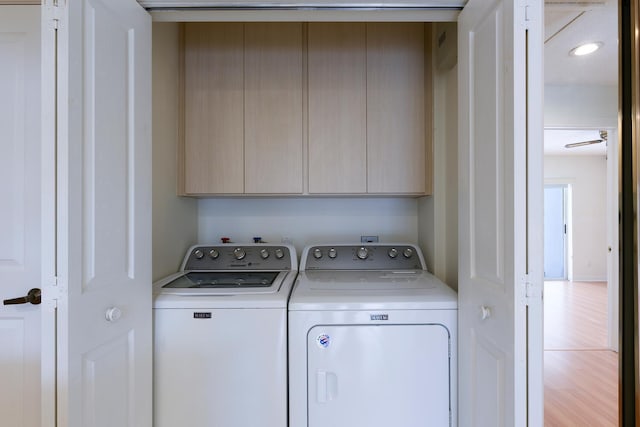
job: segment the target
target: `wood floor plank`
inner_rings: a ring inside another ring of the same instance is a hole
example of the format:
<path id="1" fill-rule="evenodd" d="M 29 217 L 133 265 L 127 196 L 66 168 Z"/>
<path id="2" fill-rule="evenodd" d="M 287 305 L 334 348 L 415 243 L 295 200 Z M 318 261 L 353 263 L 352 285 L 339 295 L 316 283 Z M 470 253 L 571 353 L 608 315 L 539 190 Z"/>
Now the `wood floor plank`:
<path id="1" fill-rule="evenodd" d="M 546 282 L 545 287 L 545 329 L 544 376 L 545 426 L 554 427 L 586 426 L 613 427 L 618 425 L 618 354 L 606 349 L 607 339 L 607 303 L 606 282 Z"/>
<path id="2" fill-rule="evenodd" d="M 553 281 L 544 283 L 544 325 L 545 329 L 544 344 L 545 350 L 556 349 L 607 349 L 607 289 L 606 282 L 571 282 Z"/>

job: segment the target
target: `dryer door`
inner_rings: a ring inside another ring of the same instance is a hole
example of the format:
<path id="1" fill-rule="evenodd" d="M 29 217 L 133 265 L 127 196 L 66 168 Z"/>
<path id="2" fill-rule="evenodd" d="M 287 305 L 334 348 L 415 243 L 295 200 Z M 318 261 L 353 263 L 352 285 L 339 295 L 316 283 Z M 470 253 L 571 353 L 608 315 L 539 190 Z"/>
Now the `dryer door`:
<path id="1" fill-rule="evenodd" d="M 387 427 L 396 425 L 405 427 L 450 426 L 450 333 L 444 326 L 439 324 L 417 325 L 352 325 L 316 326 L 309 331 L 307 344 L 308 356 L 308 427 L 350 427 L 354 426 Z"/>

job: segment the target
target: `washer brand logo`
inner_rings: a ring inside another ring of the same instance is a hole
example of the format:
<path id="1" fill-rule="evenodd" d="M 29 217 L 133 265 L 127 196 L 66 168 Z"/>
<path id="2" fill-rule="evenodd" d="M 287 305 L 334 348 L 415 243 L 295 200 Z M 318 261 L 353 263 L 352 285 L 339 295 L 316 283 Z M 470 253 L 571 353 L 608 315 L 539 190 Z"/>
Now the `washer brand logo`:
<path id="1" fill-rule="evenodd" d="M 370 318 L 372 321 L 385 321 L 389 320 L 389 318 L 388 314 L 372 314 L 371 313 Z"/>
<path id="2" fill-rule="evenodd" d="M 330 336 L 326 334 L 322 334 L 318 336 L 316 340 L 318 344 L 318 346 L 322 348 L 326 348 L 329 347 L 330 343 Z"/>
<path id="3" fill-rule="evenodd" d="M 210 312 L 194 312 L 193 314 L 193 318 L 196 319 L 211 319 L 212 317 L 212 313 Z"/>

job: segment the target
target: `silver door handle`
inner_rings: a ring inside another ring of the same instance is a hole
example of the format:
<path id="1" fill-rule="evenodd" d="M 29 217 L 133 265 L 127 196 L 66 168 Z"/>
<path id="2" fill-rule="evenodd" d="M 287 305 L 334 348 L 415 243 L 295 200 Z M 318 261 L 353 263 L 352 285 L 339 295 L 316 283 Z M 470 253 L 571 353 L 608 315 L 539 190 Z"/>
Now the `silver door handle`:
<path id="1" fill-rule="evenodd" d="M 11 299 L 7 299 L 3 301 L 3 305 L 8 305 L 25 304 L 29 303 L 35 305 L 41 304 L 41 289 L 37 288 L 32 288 L 34 289 L 29 290 L 26 296 Z"/>

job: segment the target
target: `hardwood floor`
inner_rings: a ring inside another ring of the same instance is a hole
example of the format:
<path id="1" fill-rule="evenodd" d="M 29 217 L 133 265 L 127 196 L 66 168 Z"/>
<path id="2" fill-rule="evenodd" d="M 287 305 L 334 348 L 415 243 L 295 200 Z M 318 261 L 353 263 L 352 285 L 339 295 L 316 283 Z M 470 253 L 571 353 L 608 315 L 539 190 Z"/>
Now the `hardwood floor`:
<path id="1" fill-rule="evenodd" d="M 602 427 L 618 425 L 618 366 L 617 353 L 607 350 L 607 303 L 606 282 L 546 282 L 544 302 L 545 306 L 545 372 L 544 376 L 545 394 L 545 426 L 555 427 L 574 426 L 595 426 Z"/>

